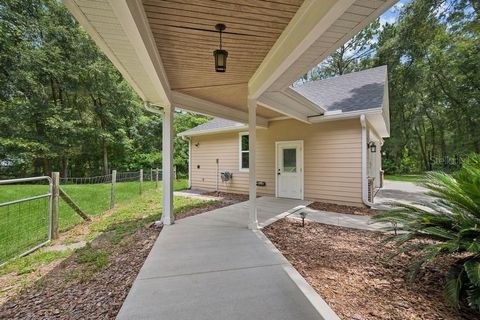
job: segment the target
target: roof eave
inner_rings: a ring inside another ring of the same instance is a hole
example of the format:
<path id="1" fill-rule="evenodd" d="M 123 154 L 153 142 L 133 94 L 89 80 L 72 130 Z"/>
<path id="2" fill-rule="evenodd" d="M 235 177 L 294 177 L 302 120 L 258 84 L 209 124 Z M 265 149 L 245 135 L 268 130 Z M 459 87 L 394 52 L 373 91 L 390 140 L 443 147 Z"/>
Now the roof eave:
<path id="1" fill-rule="evenodd" d="M 238 125 L 240 126 L 226 128 L 206 129 L 207 130 L 190 131 L 190 130 L 179 133 L 177 136 L 182 137 L 190 137 L 197 136 L 214 134 L 223 133 L 233 132 L 240 131 L 248 129 L 248 125 Z"/>

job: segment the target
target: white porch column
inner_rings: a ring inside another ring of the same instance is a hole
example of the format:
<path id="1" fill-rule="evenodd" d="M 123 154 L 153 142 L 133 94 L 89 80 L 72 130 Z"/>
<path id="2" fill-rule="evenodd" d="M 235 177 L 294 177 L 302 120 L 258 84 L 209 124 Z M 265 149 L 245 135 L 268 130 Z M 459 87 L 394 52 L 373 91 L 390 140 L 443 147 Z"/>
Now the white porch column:
<path id="1" fill-rule="evenodd" d="M 252 230 L 258 229 L 257 213 L 256 200 L 256 137 L 256 115 L 257 101 L 253 99 L 248 99 L 248 114 L 249 121 L 248 125 L 249 131 L 249 217 L 248 228 Z"/>
<path id="2" fill-rule="evenodd" d="M 162 134 L 162 183 L 163 187 L 162 194 L 162 202 L 163 208 L 162 221 L 164 225 L 169 225 L 174 223 L 173 204 L 173 178 L 174 174 L 173 163 L 173 126 L 174 106 L 167 106 L 163 108 L 163 119 L 162 123 L 163 127 Z"/>

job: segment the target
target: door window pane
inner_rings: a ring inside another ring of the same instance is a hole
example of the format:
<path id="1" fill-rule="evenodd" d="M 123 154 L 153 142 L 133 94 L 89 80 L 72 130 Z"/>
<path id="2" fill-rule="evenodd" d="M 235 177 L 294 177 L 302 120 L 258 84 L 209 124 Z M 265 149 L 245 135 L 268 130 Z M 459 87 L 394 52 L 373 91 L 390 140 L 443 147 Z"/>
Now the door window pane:
<path id="1" fill-rule="evenodd" d="M 294 173 L 297 171 L 296 160 L 296 148 L 292 148 L 294 149 L 283 149 L 283 171 L 285 172 L 289 172 Z"/>

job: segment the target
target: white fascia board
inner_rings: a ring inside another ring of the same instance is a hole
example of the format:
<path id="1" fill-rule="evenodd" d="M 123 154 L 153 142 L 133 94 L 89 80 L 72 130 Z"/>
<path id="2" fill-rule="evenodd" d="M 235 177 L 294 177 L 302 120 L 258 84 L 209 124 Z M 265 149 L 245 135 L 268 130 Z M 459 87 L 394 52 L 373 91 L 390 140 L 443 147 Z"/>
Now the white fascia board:
<path id="1" fill-rule="evenodd" d="M 355 0 L 305 0 L 292 19 L 273 46 L 249 81 L 248 85 L 249 89 L 249 97 L 256 100 L 263 93 L 294 63 L 302 56 L 305 52 L 345 11 L 353 4 Z"/>
<path id="2" fill-rule="evenodd" d="M 343 112 L 336 114 L 332 114 L 330 115 L 326 114 L 321 116 L 315 117 L 310 117 L 309 120 L 312 123 L 317 123 L 335 120 L 349 119 L 356 118 L 362 115 L 362 114 L 366 115 L 373 114 L 380 114 L 383 112 L 383 108 L 375 108 L 371 109 L 363 110 L 347 112 Z"/>
<path id="3" fill-rule="evenodd" d="M 177 108 L 205 115 L 217 117 L 242 123 L 248 123 L 248 113 L 243 111 L 232 108 L 195 97 L 176 91 L 171 91 L 172 104 Z M 268 127 L 268 120 L 257 115 L 257 126 L 262 127 Z"/>
<path id="4" fill-rule="evenodd" d="M 384 111 L 383 106 L 379 108 L 375 108 L 363 110 L 347 112 L 343 112 L 338 114 L 334 114 L 330 115 L 326 114 L 322 116 L 309 118 L 310 123 L 319 123 L 331 121 L 344 120 L 358 118 L 362 115 L 365 115 L 368 120 L 377 133 L 379 137 L 386 138 L 384 137 L 389 137 L 389 133 L 387 130 L 387 126 L 384 120 Z"/>
<path id="5" fill-rule="evenodd" d="M 222 133 L 234 132 L 239 131 L 243 131 L 248 129 L 248 125 L 243 124 L 235 127 L 224 128 L 212 129 L 204 130 L 200 130 L 192 132 L 188 132 L 188 131 L 181 133 L 178 134 L 178 136 L 183 137 L 190 137 L 206 135 Z"/>
<path id="6" fill-rule="evenodd" d="M 101 36 L 92 25 L 82 11 L 75 2 L 74 0 L 63 0 L 64 4 L 70 12 L 90 36 L 94 41 L 99 48 L 103 52 L 119 71 L 122 75 L 133 88 L 136 92 L 142 99 L 142 100 L 146 100 L 146 96 L 142 89 L 130 75 L 126 69 L 120 61 L 119 61 L 114 53 L 106 43 Z"/>
<path id="7" fill-rule="evenodd" d="M 162 62 L 145 13 L 141 0 L 108 0 L 118 20 L 129 40 L 131 45 L 135 48 L 137 55 L 154 86 L 155 91 L 158 95 L 158 101 L 151 101 L 158 105 L 171 105 L 170 97 L 170 88 L 164 67 Z"/>
<path id="8" fill-rule="evenodd" d="M 258 98 L 257 103 L 262 106 L 280 113 L 305 123 L 310 123 L 308 119 L 308 114 L 301 111 L 302 108 L 305 112 L 305 107 L 297 101 L 289 97 L 282 92 L 265 92 Z"/>

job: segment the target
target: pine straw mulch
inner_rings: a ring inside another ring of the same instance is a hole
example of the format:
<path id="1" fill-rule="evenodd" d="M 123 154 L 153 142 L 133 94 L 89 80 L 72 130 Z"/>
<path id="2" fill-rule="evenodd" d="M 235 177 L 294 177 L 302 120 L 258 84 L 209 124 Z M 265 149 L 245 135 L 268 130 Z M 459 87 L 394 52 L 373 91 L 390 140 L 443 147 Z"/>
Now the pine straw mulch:
<path id="1" fill-rule="evenodd" d="M 267 236 L 309 283 L 342 319 L 368 320 L 372 319 L 393 319 L 397 320 L 414 319 L 449 319 L 480 319 L 480 314 L 465 309 L 456 310 L 446 305 L 443 298 L 442 286 L 449 264 L 456 258 L 446 257 L 426 265 L 415 282 L 408 285 L 406 278 L 409 264 L 414 256 L 404 254 L 394 259 L 387 266 L 383 264 L 386 254 L 393 248 L 393 244 L 385 244 L 381 241 L 385 238 L 384 234 L 369 231 L 357 230 L 322 224 L 308 221 L 303 229 L 298 219 L 285 218 L 263 229 Z"/>
<path id="2" fill-rule="evenodd" d="M 351 206 L 320 202 L 314 202 L 307 206 L 316 210 L 324 211 L 328 211 L 332 212 L 349 214 L 366 216 L 370 216 L 375 214 L 379 212 L 378 210 L 366 208 L 367 207 L 359 207 Z"/>
<path id="3" fill-rule="evenodd" d="M 114 319 L 117 314 L 133 283 L 161 230 L 152 223 L 148 223 L 117 243 L 108 232 L 101 235 L 85 248 L 78 250 L 65 260 L 56 265 L 53 269 L 40 279 L 0 306 L 0 319 Z M 231 204 L 224 202 L 216 202 L 210 205 L 192 209 L 182 213 L 177 214 L 177 219 L 183 218 L 222 207 Z M 87 263 L 81 261 L 82 252 L 87 258 L 99 257 Z M 101 259 L 108 259 L 105 265 L 101 265 Z"/>

